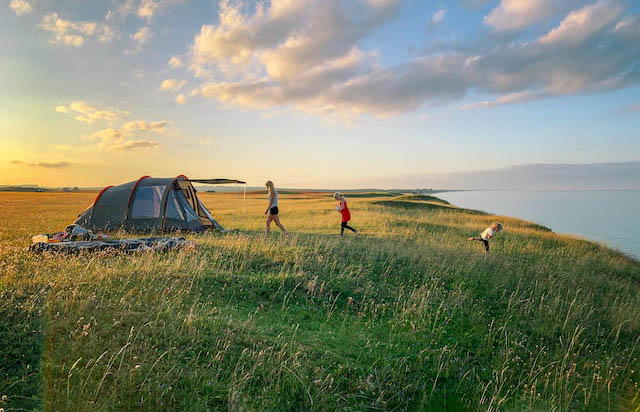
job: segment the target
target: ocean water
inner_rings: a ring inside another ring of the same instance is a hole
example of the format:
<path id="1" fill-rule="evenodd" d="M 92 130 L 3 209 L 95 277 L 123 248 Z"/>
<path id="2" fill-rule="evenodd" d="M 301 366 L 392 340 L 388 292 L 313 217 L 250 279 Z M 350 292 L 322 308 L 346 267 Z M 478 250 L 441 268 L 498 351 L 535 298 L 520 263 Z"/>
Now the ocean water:
<path id="1" fill-rule="evenodd" d="M 437 196 L 457 206 L 485 211 L 494 214 L 517 217 L 543 225 L 559 233 L 571 234 L 604 243 L 640 260 L 640 190 L 587 190 L 565 191 L 520 191 L 502 190 L 500 191 L 468 191 L 436 193 Z"/>

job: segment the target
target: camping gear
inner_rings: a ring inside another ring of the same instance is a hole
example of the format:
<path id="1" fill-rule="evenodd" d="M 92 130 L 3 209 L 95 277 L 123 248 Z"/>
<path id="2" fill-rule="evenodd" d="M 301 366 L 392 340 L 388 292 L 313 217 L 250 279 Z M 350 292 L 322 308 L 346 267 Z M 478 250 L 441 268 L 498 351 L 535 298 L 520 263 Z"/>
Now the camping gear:
<path id="1" fill-rule="evenodd" d="M 68 225 L 64 232 L 59 232 L 52 234 L 40 234 L 32 237 L 32 243 L 46 243 L 63 242 L 81 240 L 98 240 L 107 239 L 110 237 L 102 234 L 96 235 L 90 230 L 88 230 L 76 224 Z"/>
<path id="2" fill-rule="evenodd" d="M 32 244 L 29 249 L 33 252 L 39 253 L 46 252 L 75 253 L 84 252 L 92 252 L 106 250 L 112 250 L 128 252 L 139 251 L 154 251 L 174 249 L 194 244 L 182 237 L 161 238 L 153 237 L 151 238 L 117 239 L 113 239 L 82 241 L 67 241 L 52 243 L 45 243 L 43 242 Z"/>
<path id="3" fill-rule="evenodd" d="M 32 243 L 47 243 L 49 240 L 49 235 L 47 234 L 40 234 L 32 237 Z"/>
<path id="4" fill-rule="evenodd" d="M 74 223 L 93 231 L 110 231 L 122 229 L 126 231 L 138 232 L 179 230 L 186 231 L 202 231 L 209 229 L 223 231 L 224 229 L 214 218 L 198 197 L 192 182 L 211 184 L 246 183 L 241 181 L 232 179 L 189 179 L 182 174 L 174 178 L 153 178 L 145 175 L 137 180 L 117 186 L 107 186 L 97 196 L 92 205 L 81 214 Z"/>

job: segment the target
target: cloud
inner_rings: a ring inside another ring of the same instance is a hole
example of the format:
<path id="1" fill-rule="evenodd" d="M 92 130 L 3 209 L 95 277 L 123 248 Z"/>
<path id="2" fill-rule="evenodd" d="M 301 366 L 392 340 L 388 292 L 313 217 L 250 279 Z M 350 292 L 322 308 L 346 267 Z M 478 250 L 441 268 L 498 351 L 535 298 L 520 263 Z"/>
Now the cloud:
<path id="1" fill-rule="evenodd" d="M 177 104 L 182 105 L 186 104 L 186 98 L 184 94 L 179 94 L 176 98 L 175 100 Z"/>
<path id="2" fill-rule="evenodd" d="M 142 50 L 144 46 L 151 38 L 154 34 L 148 26 L 143 26 L 138 30 L 134 33 L 130 35 L 130 39 L 132 40 L 134 44 L 133 48 L 127 49 L 125 50 L 125 54 L 134 54 L 138 53 Z"/>
<path id="3" fill-rule="evenodd" d="M 145 19 L 150 22 L 156 14 L 174 5 L 184 2 L 186 0 L 126 0 L 118 7 L 118 11 L 121 17 L 126 17 L 133 14 L 140 18 Z"/>
<path id="4" fill-rule="evenodd" d="M 140 120 L 135 120 L 123 124 L 122 128 L 125 132 L 129 133 L 137 131 L 144 131 L 142 132 L 151 131 L 157 133 L 165 133 L 169 126 L 170 128 L 171 123 L 167 121 L 160 121 L 148 122 Z"/>
<path id="5" fill-rule="evenodd" d="M 9 7 L 14 11 L 17 16 L 22 16 L 31 12 L 32 12 L 33 9 L 31 5 L 28 1 L 24 0 L 11 0 L 9 4 Z"/>
<path id="6" fill-rule="evenodd" d="M 65 114 L 74 114 L 72 112 L 79 113 L 73 117 L 77 121 L 91 124 L 98 120 L 104 120 L 111 123 L 120 118 L 121 117 L 129 115 L 128 112 L 116 109 L 102 109 L 91 105 L 82 101 L 77 101 L 70 104 L 68 107 L 64 105 L 60 105 L 55 108 L 55 111 Z"/>
<path id="7" fill-rule="evenodd" d="M 432 20 L 431 18 L 432 23 L 437 24 L 441 23 L 444 19 L 446 15 L 447 11 L 447 9 L 440 9 L 432 15 Z"/>
<path id="8" fill-rule="evenodd" d="M 184 80 L 179 81 L 175 79 L 166 79 L 161 83 L 160 88 L 163 90 L 172 91 L 176 91 L 181 89 L 186 83 L 186 81 Z"/>
<path id="9" fill-rule="evenodd" d="M 608 26 L 622 14 L 623 10 L 621 5 L 617 1 L 601 0 L 568 14 L 564 20 L 555 28 L 538 40 L 542 43 L 579 43 L 584 41 L 590 37 L 601 32 L 604 28 Z"/>
<path id="10" fill-rule="evenodd" d="M 132 139 L 129 132 L 112 128 L 107 128 L 93 133 L 86 137 L 87 139 L 98 142 L 98 146 L 107 150 L 126 151 L 136 151 L 155 148 L 159 146 L 159 142 L 148 140 Z"/>
<path id="11" fill-rule="evenodd" d="M 130 140 L 132 141 L 127 141 L 122 145 L 121 149 L 129 151 L 130 150 L 153 149 L 159 146 L 159 143 L 157 142 L 145 140 Z"/>
<path id="12" fill-rule="evenodd" d="M 484 25 L 490 26 L 496 31 L 503 31 L 520 30 L 536 22 L 552 16 L 557 6 L 558 0 L 501 0 L 499 5 L 483 18 Z"/>
<path id="13" fill-rule="evenodd" d="M 181 57 L 179 56 L 172 55 L 168 63 L 169 66 L 173 68 L 181 68 L 183 64 L 182 61 Z"/>
<path id="14" fill-rule="evenodd" d="M 220 2 L 219 24 L 202 26 L 191 47 L 191 68 L 198 76 L 208 76 L 212 69 L 236 76 L 241 69 L 246 77 L 254 77 L 265 70 L 270 77 L 286 79 L 310 70 L 319 65 L 325 65 L 334 59 L 340 59 L 351 53 L 357 43 L 371 33 L 374 29 L 394 17 L 398 8 L 397 0 L 373 0 L 350 3 L 350 7 L 344 7 L 339 0 L 318 1 L 314 0 L 274 0 L 268 9 L 262 3 L 257 6 L 254 15 L 246 15 L 241 8 L 226 1 Z"/>
<path id="15" fill-rule="evenodd" d="M 58 162 L 45 162 L 31 163 L 28 165 L 34 167 L 51 168 L 65 168 L 71 166 L 71 163 L 65 161 L 62 161 Z"/>
<path id="16" fill-rule="evenodd" d="M 25 162 L 18 160 L 14 160 L 9 162 L 12 164 L 24 164 Z"/>
<path id="17" fill-rule="evenodd" d="M 190 48 L 190 70 L 205 79 L 191 92 L 191 97 L 201 97 L 246 108 L 267 109 L 288 107 L 300 112 L 340 117 L 344 119 L 364 113 L 383 117 L 413 111 L 423 106 L 460 102 L 471 90 L 492 96 L 490 100 L 466 103 L 462 108 L 469 109 L 530 102 L 548 97 L 600 92 L 638 84 L 640 79 L 640 16 L 625 15 L 622 3 L 612 0 L 601 0 L 567 13 L 555 27 L 536 39 L 523 41 L 518 38 L 489 36 L 476 42 L 474 46 L 463 45 L 416 57 L 406 62 L 386 67 L 379 63 L 377 53 L 361 50 L 361 43 L 372 31 L 392 18 L 395 12 L 395 2 L 359 3 L 353 8 L 337 7 L 337 0 L 323 3 L 324 7 L 312 7 L 317 2 L 309 0 L 290 3 L 283 0 L 272 2 L 270 8 L 260 5 L 252 15 L 228 2 L 221 3 L 219 25 L 203 25 Z M 560 7 L 556 3 L 532 2 L 520 9 L 528 25 L 536 21 L 525 10 L 536 16 L 547 15 L 534 7 Z M 515 3 L 502 1 L 505 11 L 516 13 Z"/>
<path id="18" fill-rule="evenodd" d="M 374 66 L 375 54 L 362 51 L 359 44 L 377 28 L 389 21 L 396 15 L 399 1 L 395 0 L 372 0 L 346 3 L 336 0 L 320 2 L 316 0 L 279 0 L 271 2 L 270 7 L 260 3 L 252 15 L 246 14 L 242 8 L 227 1 L 220 2 L 219 25 L 203 25 L 190 48 L 190 68 L 197 76 L 208 77 L 215 73 L 216 80 L 207 80 L 192 92 L 192 96 L 201 96 L 247 107 L 268 107 L 292 104 L 301 110 L 323 111 L 332 110 L 333 104 L 325 94 Z"/>
<path id="19" fill-rule="evenodd" d="M 133 34 L 131 35 L 131 39 L 132 39 L 139 44 L 143 45 L 154 35 L 148 26 L 144 26 L 137 31 Z"/>
<path id="20" fill-rule="evenodd" d="M 55 13 L 49 13 L 43 17 L 40 27 L 44 30 L 53 33 L 52 43 L 69 45 L 75 47 L 80 47 L 84 45 L 85 39 L 90 38 L 97 37 L 98 41 L 104 43 L 110 42 L 114 37 L 114 30 L 105 23 L 88 22 L 84 21 L 74 21 L 62 19 Z"/>

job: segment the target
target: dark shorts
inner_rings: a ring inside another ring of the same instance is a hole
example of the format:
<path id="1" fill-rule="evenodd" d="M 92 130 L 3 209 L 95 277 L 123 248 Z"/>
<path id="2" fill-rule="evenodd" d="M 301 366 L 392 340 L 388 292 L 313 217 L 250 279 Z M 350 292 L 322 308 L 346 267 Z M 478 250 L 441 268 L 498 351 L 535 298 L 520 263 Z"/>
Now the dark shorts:
<path id="1" fill-rule="evenodd" d="M 489 251 L 489 241 L 487 240 L 481 239 L 484 244 L 486 252 L 487 251 Z"/>
<path id="2" fill-rule="evenodd" d="M 279 214 L 279 210 L 277 206 L 275 206 L 269 209 L 269 214 L 272 216 L 277 216 Z"/>

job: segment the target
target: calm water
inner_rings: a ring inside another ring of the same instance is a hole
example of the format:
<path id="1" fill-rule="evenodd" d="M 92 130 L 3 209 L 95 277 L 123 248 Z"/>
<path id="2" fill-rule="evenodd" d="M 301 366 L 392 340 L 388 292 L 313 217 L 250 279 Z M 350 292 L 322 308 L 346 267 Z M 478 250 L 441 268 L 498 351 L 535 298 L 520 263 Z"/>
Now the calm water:
<path id="1" fill-rule="evenodd" d="M 476 209 L 500 215 L 514 216 L 538 223 L 550 228 L 556 232 L 572 234 L 601 242 L 618 249 L 640 260 L 640 190 L 612 190 L 610 191 L 478 191 L 438 193 L 437 196 L 461 207 Z"/>

